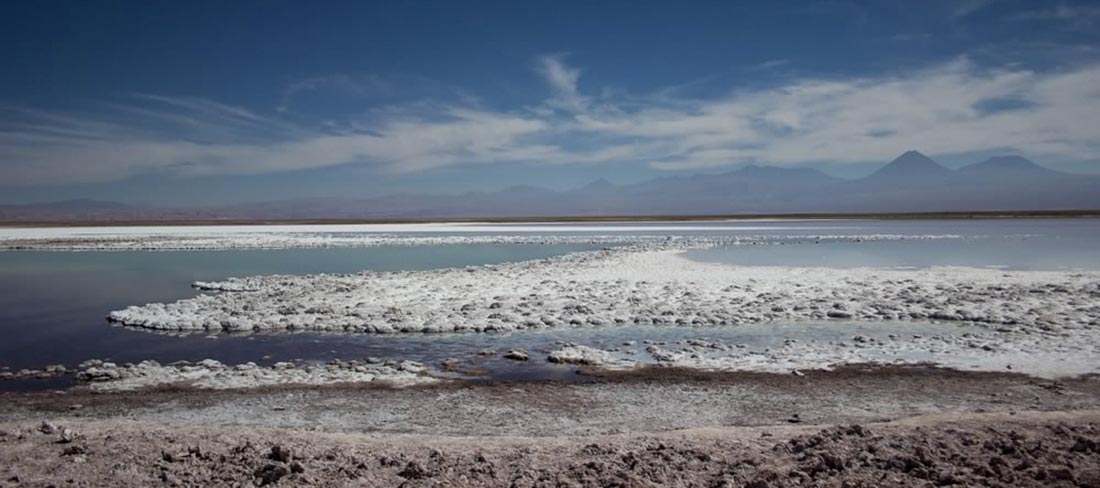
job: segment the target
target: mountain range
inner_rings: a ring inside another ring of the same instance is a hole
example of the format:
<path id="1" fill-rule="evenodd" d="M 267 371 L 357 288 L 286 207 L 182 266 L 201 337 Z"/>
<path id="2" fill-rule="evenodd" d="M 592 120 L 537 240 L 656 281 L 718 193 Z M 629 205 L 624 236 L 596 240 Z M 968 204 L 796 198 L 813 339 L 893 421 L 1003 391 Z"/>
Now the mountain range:
<path id="1" fill-rule="evenodd" d="M 627 185 L 615 185 L 603 179 L 573 190 L 557 191 L 531 186 L 516 186 L 493 192 L 475 192 L 453 195 L 402 194 L 370 198 L 319 198 L 271 201 L 210 207 L 173 208 L 132 206 L 119 203 L 85 200 L 22 205 L 0 205 L 0 221 L 261 219 L 393 219 L 418 218 L 671 215 L 799 213 L 1000 211 L 1100 209 L 1100 176 L 1064 173 L 1042 167 L 1020 156 L 999 156 L 952 171 L 917 151 L 908 151 L 868 176 L 852 180 L 834 177 L 814 169 L 769 167 L 752 165 L 720 174 L 668 177 Z"/>

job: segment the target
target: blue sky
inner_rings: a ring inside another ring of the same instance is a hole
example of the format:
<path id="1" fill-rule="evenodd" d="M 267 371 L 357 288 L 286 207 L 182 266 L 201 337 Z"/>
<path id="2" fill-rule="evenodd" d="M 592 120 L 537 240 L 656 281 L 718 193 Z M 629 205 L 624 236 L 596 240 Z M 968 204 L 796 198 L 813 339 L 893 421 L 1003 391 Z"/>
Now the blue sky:
<path id="1" fill-rule="evenodd" d="M 600 177 L 623 184 L 666 175 L 725 171 L 749 164 L 816 167 L 841 176 L 859 176 L 908 149 L 918 149 L 953 167 L 1001 153 L 1020 153 L 1052 168 L 1100 173 L 1100 2 L 963 1 L 630 2 L 243 2 L 5 2 L 0 8 L 0 203 L 86 198 L 175 205 L 332 196 L 366 196 L 407 192 L 452 193 L 524 184 L 566 189 Z"/>

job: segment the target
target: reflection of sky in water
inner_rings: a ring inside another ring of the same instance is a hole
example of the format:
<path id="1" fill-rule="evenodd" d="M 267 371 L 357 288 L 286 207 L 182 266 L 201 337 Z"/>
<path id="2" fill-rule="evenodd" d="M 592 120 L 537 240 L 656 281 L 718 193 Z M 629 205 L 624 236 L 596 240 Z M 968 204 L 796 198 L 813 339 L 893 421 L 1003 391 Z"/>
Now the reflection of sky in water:
<path id="1" fill-rule="evenodd" d="M 212 236 L 245 233 L 267 233 L 348 236 L 358 235 L 437 236 L 504 235 L 717 235 L 789 235 L 793 236 L 883 234 L 921 235 L 930 234 L 952 234 L 968 236 L 1029 234 L 1060 235 L 1085 233 L 1096 237 L 1100 219 L 1082 218 L 1078 219 L 892 220 L 813 220 L 807 221 L 765 219 L 726 221 L 653 222 L 606 223 L 602 222 L 550 223 L 493 223 L 326 225 L 217 226 L 101 227 L 76 228 L 0 228 L 0 238 L 13 237 L 44 238 L 70 236 L 122 235 L 184 235 L 198 234 Z"/>
<path id="2" fill-rule="evenodd" d="M 614 351 L 621 357 L 645 363 L 655 363 L 646 350 L 648 340 L 671 352 L 686 346 L 681 341 L 694 340 L 744 346 L 745 351 L 761 352 L 780 347 L 790 338 L 802 343 L 853 342 L 854 335 L 887 342 L 891 335 L 957 335 L 981 329 L 956 323 L 902 322 L 885 323 L 830 321 L 820 322 L 753 324 L 719 327 L 629 326 L 542 329 L 500 333 L 367 335 L 306 332 L 266 332 L 243 335 L 178 335 L 112 326 L 111 330 L 146 339 L 153 348 L 136 350 L 121 350 L 110 358 L 117 363 L 136 362 L 150 358 L 167 361 L 213 358 L 230 364 L 251 361 L 269 365 L 277 361 L 348 359 L 373 357 L 420 361 L 438 368 L 443 360 L 454 358 L 465 360 L 459 369 L 476 370 L 477 378 L 496 380 L 533 380 L 590 381 L 594 378 L 577 374 L 577 366 L 550 363 L 546 359 L 548 353 L 569 342 Z M 881 356 L 884 361 L 899 359 L 912 363 L 935 360 L 931 353 L 909 350 L 901 353 Z M 502 354 L 511 348 L 529 351 L 531 361 L 519 362 L 503 358 Z M 41 387 L 43 382 L 24 381 L 17 384 L 0 384 L 0 390 Z M 64 387 L 73 381 L 67 378 L 46 383 L 52 387 Z M 489 349 L 497 353 L 493 356 L 479 356 L 476 352 Z M 632 356 L 622 351 L 635 351 Z"/>
<path id="3" fill-rule="evenodd" d="M 963 239 L 891 241 L 865 241 L 857 243 L 830 242 L 784 245 L 730 246 L 689 251 L 688 256 L 700 261 L 742 265 L 852 267 L 866 266 L 883 267 L 971 266 L 1026 270 L 1100 269 L 1100 219 L 1013 219 L 991 220 L 897 221 L 849 221 L 844 224 L 858 224 L 859 230 L 841 229 L 816 234 L 855 235 L 863 234 L 934 235 L 957 235 Z M 807 229 L 783 234 L 794 236 L 813 236 L 816 232 Z"/>
<path id="4" fill-rule="evenodd" d="M 177 337 L 109 326 L 103 318 L 109 311 L 137 304 L 171 301 L 195 295 L 188 285 L 194 280 L 218 280 L 233 276 L 437 268 L 532 259 L 595 247 L 571 245 L 535 246 L 463 245 L 435 247 L 179 252 L 0 252 L 0 366 L 39 367 L 53 363 L 75 364 L 89 358 L 110 358 L 124 363 L 150 358 L 166 361 L 212 358 L 232 363 L 248 361 L 267 362 L 297 358 L 318 359 L 374 356 L 435 361 L 449 357 L 469 357 L 476 349 L 521 347 L 538 352 L 528 365 L 488 359 L 499 375 L 573 378 L 572 368 L 548 365 L 540 357 L 559 340 L 611 346 L 626 340 L 676 340 L 705 337 L 731 342 L 764 345 L 797 334 L 829 334 L 832 326 L 790 332 L 778 324 L 717 329 L 601 329 L 557 330 L 529 333 L 434 336 L 361 336 L 302 334 L 264 335 L 210 339 L 199 336 Z M 1100 268 L 1100 221 L 1093 219 L 1055 220 L 773 222 L 749 225 L 793 227 L 787 230 L 743 231 L 743 223 L 706 223 L 731 230 L 670 232 L 664 229 L 677 223 L 652 224 L 663 229 L 653 234 L 757 234 L 803 236 L 850 234 L 963 235 L 967 239 L 752 246 L 690 251 L 695 259 L 745 264 L 860 266 L 913 266 L 946 265 L 1002 266 L 1021 269 Z M 860 324 L 834 331 L 842 341 L 857 333 L 872 336 L 895 327 L 923 327 L 919 324 Z M 599 234 L 608 234 L 607 224 L 591 224 Z"/>
<path id="5" fill-rule="evenodd" d="M 110 357 L 126 361 L 154 358 L 192 359 L 204 357 L 203 350 L 212 346 L 213 340 L 196 343 L 108 326 L 104 318 L 108 312 L 131 305 L 179 300 L 197 294 L 189 285 L 194 281 L 263 274 L 295 274 L 432 269 L 533 259 L 594 248 L 586 245 L 458 245 L 437 247 L 386 247 L 347 249 L 312 249 L 237 251 L 93 252 L 0 252 L 0 336 L 0 366 L 37 367 L 52 363 L 73 363 L 92 358 Z M 235 340 L 226 340 L 226 355 L 235 347 L 258 352 Z"/>
<path id="6" fill-rule="evenodd" d="M 817 266 L 842 268 L 861 267 L 900 267 L 963 266 L 1018 270 L 1070 270 L 1075 269 L 1100 270 L 1100 233 L 1091 228 L 1089 232 L 1073 232 L 1062 235 L 1008 235 L 966 237 L 959 239 L 909 240 L 846 242 L 803 242 L 792 244 L 750 245 L 734 245 L 688 251 L 687 256 L 697 261 L 749 266 Z"/>

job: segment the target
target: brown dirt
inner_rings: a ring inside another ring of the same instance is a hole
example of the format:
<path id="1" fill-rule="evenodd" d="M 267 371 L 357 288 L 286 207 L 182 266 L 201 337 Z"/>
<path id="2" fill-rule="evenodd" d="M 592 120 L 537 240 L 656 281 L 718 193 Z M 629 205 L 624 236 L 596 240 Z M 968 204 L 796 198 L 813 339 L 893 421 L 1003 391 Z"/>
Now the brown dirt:
<path id="1" fill-rule="evenodd" d="M 830 424 L 883 421 L 940 412 L 991 412 L 1100 409 L 1100 378 L 1089 377 L 1054 381 L 1007 373 L 969 373 L 933 368 L 907 367 L 852 367 L 829 371 L 806 371 L 804 375 L 753 373 L 713 373 L 665 368 L 646 368 L 624 373 L 610 373 L 586 383 L 472 381 L 402 389 L 381 388 L 370 385 L 337 385 L 325 387 L 280 387 L 230 391 L 211 391 L 177 387 L 133 392 L 101 393 L 77 390 L 0 394 L 0 421 L 78 418 L 82 420 L 121 417 L 144 421 L 184 424 L 229 425 L 342 432 L 375 432 L 462 435 L 517 435 L 542 436 L 641 433 L 722 426 L 757 426 L 784 423 L 796 413 L 803 423 Z"/>
<path id="2" fill-rule="evenodd" d="M 0 394 L 0 486 L 256 486 L 266 481 L 280 486 L 951 486 L 1100 486 L 1100 379 L 1091 377 L 1053 381 L 1001 373 L 968 373 L 930 368 L 849 368 L 836 371 L 808 371 L 805 376 L 753 373 L 719 374 L 657 369 L 608 376 L 589 383 L 466 383 L 402 389 L 345 386 L 218 391 L 179 389 L 118 393 L 78 391 Z M 73 442 L 61 443 L 61 432 L 40 433 L 43 420 L 68 430 Z"/>
<path id="3" fill-rule="evenodd" d="M 35 423 L 0 424 L 0 486 L 252 486 L 270 484 L 281 486 L 679 486 L 1100 486 L 1100 411 L 1066 413 L 977 414 L 919 418 L 893 423 L 842 426 L 725 428 L 643 435 L 534 438 L 487 438 L 390 435 L 342 435 L 260 429 L 194 427 L 172 427 L 119 420 L 86 422 L 67 426 L 79 433 L 72 443 L 58 443 L 59 435 L 41 433 Z"/>

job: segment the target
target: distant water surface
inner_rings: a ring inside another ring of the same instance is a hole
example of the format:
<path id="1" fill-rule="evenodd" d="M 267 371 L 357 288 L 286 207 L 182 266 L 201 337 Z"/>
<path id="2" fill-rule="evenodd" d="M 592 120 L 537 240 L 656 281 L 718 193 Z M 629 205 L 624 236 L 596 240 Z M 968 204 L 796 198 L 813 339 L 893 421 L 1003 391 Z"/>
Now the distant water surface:
<path id="1" fill-rule="evenodd" d="M 138 304 L 173 301 L 197 295 L 190 285 L 195 281 L 221 280 L 229 277 L 270 274 L 347 273 L 363 271 L 421 270 L 530 260 L 597 248 L 589 245 L 448 245 L 443 246 L 227 251 L 164 251 L 74 252 L 24 251 L 0 252 L 0 352 L 0 365 L 15 368 L 36 368 L 55 363 L 72 366 L 86 359 L 109 357 L 128 361 L 142 358 L 187 359 L 203 356 L 213 341 L 190 341 L 107 325 L 104 317 L 111 311 Z M 239 348 L 249 350 L 243 343 Z"/>
<path id="2" fill-rule="evenodd" d="M 265 363 L 289 359 L 353 358 L 367 356 L 431 360 L 467 355 L 481 348 L 524 348 L 542 352 L 558 341 L 581 340 L 612 345 L 627 340 L 688 338 L 710 336 L 761 344 L 800 334 L 823 338 L 857 333 L 855 329 L 836 329 L 840 324 L 800 331 L 777 324 L 719 329 L 684 329 L 624 328 L 617 330 L 520 332 L 506 335 L 484 334 L 433 336 L 355 336 L 311 333 L 205 337 L 201 335 L 178 337 L 107 325 L 104 317 L 109 311 L 151 302 L 170 302 L 197 294 L 189 287 L 193 281 L 266 274 L 348 273 L 369 270 L 416 270 L 528 260 L 599 248 L 591 245 L 476 245 L 232 251 L 0 252 L 0 367 L 38 368 L 59 362 L 71 367 L 89 358 L 111 358 L 119 362 L 194 360 L 212 358 L 231 363 L 250 361 Z M 1012 269 L 1100 269 L 1100 220 L 1092 219 L 893 221 L 859 220 L 816 222 L 677 222 L 613 224 L 501 224 L 461 234 L 530 234 L 535 226 L 545 235 L 757 235 L 784 236 L 799 244 L 738 246 L 689 251 L 691 259 L 743 265 L 923 267 L 937 265 L 985 266 Z M 571 368 L 550 366 L 540 359 L 524 365 L 494 360 L 500 377 L 572 378 Z M 914 236 L 961 236 L 957 239 L 815 243 L 815 237 L 837 235 L 866 236 L 883 234 Z M 921 324 L 848 324 L 882 331 Z M 0 382 L 0 389 L 10 389 L 16 384 Z M 427 235 L 453 235 L 435 229 Z"/>
<path id="3" fill-rule="evenodd" d="M 788 245 L 734 245 L 687 251 L 687 257 L 697 261 L 746 266 L 781 266 L 846 268 L 861 267 L 920 268 L 934 266 L 956 266 L 979 267 L 1013 270 L 1100 270 L 1100 219 L 1017 220 L 955 221 L 879 221 L 873 228 L 884 234 L 957 236 L 962 237 L 921 240 L 870 240 L 851 242 L 800 240 Z M 791 232 L 792 236 L 813 237 L 807 234 Z"/>

